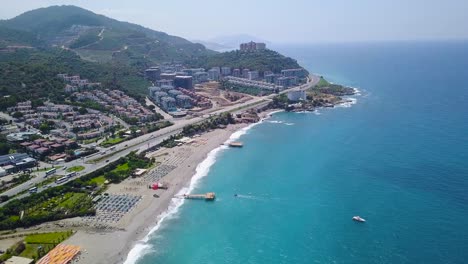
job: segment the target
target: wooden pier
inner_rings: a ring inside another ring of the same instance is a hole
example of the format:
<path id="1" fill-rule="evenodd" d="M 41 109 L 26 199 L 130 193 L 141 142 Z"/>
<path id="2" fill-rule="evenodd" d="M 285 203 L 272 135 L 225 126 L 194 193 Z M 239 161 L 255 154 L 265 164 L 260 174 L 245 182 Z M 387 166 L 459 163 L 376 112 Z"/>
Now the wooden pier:
<path id="1" fill-rule="evenodd" d="M 183 198 L 186 199 L 199 199 L 209 201 L 211 201 L 215 200 L 216 196 L 214 192 L 208 192 L 210 193 L 202 194 L 187 194 L 183 195 Z"/>

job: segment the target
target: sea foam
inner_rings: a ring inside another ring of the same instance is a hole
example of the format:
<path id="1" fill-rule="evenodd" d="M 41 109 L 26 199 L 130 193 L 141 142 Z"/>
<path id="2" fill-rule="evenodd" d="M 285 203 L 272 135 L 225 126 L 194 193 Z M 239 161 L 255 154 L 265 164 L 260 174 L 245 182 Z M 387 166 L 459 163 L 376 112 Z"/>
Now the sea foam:
<path id="1" fill-rule="evenodd" d="M 294 125 L 294 123 L 290 123 L 279 120 L 270 120 L 272 121 L 267 121 L 265 122 L 276 124 L 283 124 L 289 126 Z"/>
<path id="2" fill-rule="evenodd" d="M 233 133 L 225 143 L 225 144 L 210 151 L 205 159 L 197 165 L 195 174 L 191 179 L 189 186 L 181 189 L 177 194 L 177 196 L 189 193 L 194 189 L 195 189 L 201 179 L 207 175 L 211 167 L 215 163 L 219 153 L 228 148 L 226 145 L 239 139 L 243 135 L 256 125 L 262 122 L 273 114 L 282 111 L 277 111 L 271 113 L 265 118 L 256 123 L 251 124 Z M 159 230 L 165 220 L 175 216 L 185 201 L 184 199 L 179 199 L 173 198 L 167 210 L 160 215 L 156 224 L 143 239 L 137 242 L 128 254 L 124 264 L 135 264 L 139 259 L 153 250 L 151 246 L 148 242 L 153 234 L 158 230 Z"/>
<path id="3" fill-rule="evenodd" d="M 357 103 L 357 99 L 355 98 L 346 98 L 344 99 L 346 100 L 341 103 L 336 105 L 336 107 L 341 107 L 348 108 Z"/>

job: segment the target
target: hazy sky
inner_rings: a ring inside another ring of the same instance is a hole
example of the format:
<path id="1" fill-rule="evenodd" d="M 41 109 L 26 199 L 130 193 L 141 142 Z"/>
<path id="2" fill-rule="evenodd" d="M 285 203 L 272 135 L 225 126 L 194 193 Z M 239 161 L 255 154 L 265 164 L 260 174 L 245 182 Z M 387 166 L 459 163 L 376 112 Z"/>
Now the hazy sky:
<path id="1" fill-rule="evenodd" d="M 61 4 L 73 4 L 116 19 L 136 23 L 157 30 L 191 39 L 207 40 L 217 36 L 245 33 L 274 42 L 314 42 L 404 40 L 468 38 L 468 0 L 319 0 L 170 0 L 30 0 L 21 0 L 17 1 L 1 0 L 0 19 L 11 18 L 31 9 Z"/>

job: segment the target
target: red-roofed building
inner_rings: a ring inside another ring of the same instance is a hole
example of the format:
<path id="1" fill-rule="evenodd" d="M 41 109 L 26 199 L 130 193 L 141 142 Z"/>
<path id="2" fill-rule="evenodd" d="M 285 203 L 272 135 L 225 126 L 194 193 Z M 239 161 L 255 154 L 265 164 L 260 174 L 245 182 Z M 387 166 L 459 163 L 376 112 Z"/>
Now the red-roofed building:
<path id="1" fill-rule="evenodd" d="M 52 145 L 49 147 L 55 148 L 59 148 L 64 146 L 61 144 L 56 143 Z"/>
<path id="2" fill-rule="evenodd" d="M 77 143 L 73 140 L 68 140 L 62 143 L 64 144 L 64 145 L 68 147 L 76 144 Z"/>
<path id="3" fill-rule="evenodd" d="M 41 146 L 46 147 L 51 147 L 49 146 L 56 144 L 54 142 L 46 141 L 47 142 L 43 142 L 41 145 Z"/>
<path id="4" fill-rule="evenodd" d="M 59 159 L 63 159 L 67 157 L 67 155 L 63 153 L 61 154 L 57 154 L 49 156 L 48 157 L 49 160 L 52 161 L 57 161 Z"/>
<path id="5" fill-rule="evenodd" d="M 50 149 L 43 147 L 41 147 L 37 149 L 34 151 L 40 154 L 44 154 L 50 151 L 48 150 Z"/>
<path id="6" fill-rule="evenodd" d="M 47 141 L 44 139 L 38 139 L 34 140 L 34 143 L 37 144 L 42 144 L 40 143 Z"/>
<path id="7" fill-rule="evenodd" d="M 33 151 L 41 147 L 38 145 L 31 145 L 27 148 L 30 150 L 34 150 Z"/>
<path id="8" fill-rule="evenodd" d="M 33 143 L 29 142 L 24 142 L 19 144 L 22 145 L 20 146 L 27 147 L 33 145 Z"/>
<path id="9" fill-rule="evenodd" d="M 60 143 L 67 141 L 67 139 L 63 138 L 57 138 L 56 137 L 55 142 Z"/>

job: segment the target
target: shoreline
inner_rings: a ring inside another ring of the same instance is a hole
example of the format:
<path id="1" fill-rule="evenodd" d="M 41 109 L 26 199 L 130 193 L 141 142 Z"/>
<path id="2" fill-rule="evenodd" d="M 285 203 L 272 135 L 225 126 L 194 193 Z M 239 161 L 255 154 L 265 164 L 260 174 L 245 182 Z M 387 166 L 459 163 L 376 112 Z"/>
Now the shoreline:
<path id="1" fill-rule="evenodd" d="M 74 263 L 134 263 L 146 253 L 151 248 L 147 243 L 150 238 L 161 226 L 167 218 L 177 213 L 184 200 L 172 199 L 176 195 L 188 192 L 195 188 L 200 179 L 207 175 L 211 166 L 215 163 L 217 157 L 221 151 L 228 149 L 226 144 L 240 137 L 250 129 L 275 113 L 283 110 L 274 109 L 260 113 L 260 122 L 247 124 L 243 123 L 231 125 L 224 129 L 218 129 L 203 134 L 196 140 L 204 143 L 197 146 L 188 146 L 184 145 L 169 149 L 162 148 L 147 155 L 159 158 L 169 151 L 175 157 L 187 151 L 191 154 L 172 171 L 160 180 L 169 183 L 171 187 L 164 191 L 159 190 L 155 191 L 147 189 L 147 184 L 141 187 L 138 191 L 142 198 L 136 208 L 123 217 L 113 229 L 109 230 L 83 228 L 78 230 L 76 234 L 69 238 L 65 243 L 80 246 L 83 250 Z M 122 187 L 129 185 L 139 180 L 130 178 L 120 184 L 112 185 L 107 192 L 114 194 L 122 194 Z M 156 199 L 152 196 L 155 192 L 160 196 Z M 76 222 L 76 218 L 68 222 Z"/>
<path id="2" fill-rule="evenodd" d="M 96 229 L 98 230 L 81 229 L 73 236 L 64 242 L 68 244 L 77 245 L 82 248 L 81 254 L 73 263 L 117 263 L 132 264 L 136 262 L 152 249 L 148 242 L 153 234 L 159 230 L 166 219 L 176 214 L 184 203 L 184 199 L 174 199 L 174 196 L 189 193 L 196 187 L 199 181 L 209 173 L 210 168 L 215 162 L 220 152 L 229 148 L 226 143 L 234 141 L 244 134 L 251 128 L 269 118 L 275 113 L 286 111 L 283 109 L 269 109 L 258 114 L 260 118 L 258 122 L 252 123 L 243 123 L 231 125 L 223 129 L 217 129 L 202 134 L 198 137 L 192 139 L 202 143 L 183 145 L 168 149 L 164 148 L 148 153 L 147 156 L 155 158 L 159 165 L 165 165 L 171 158 L 184 156 L 183 160 L 174 164 L 175 168 L 164 176 L 160 181 L 169 183 L 170 189 L 163 191 L 159 190 L 155 191 L 147 188 L 151 182 L 147 180 L 135 179 L 130 178 L 119 184 L 110 186 L 108 193 L 115 194 L 129 194 L 122 189 L 125 185 L 140 184 L 133 195 L 141 195 L 141 201 L 133 210 L 128 213 L 110 230 Z M 358 101 L 350 96 L 346 96 L 339 102 L 335 103 L 333 107 L 350 107 Z M 353 87 L 353 95 L 359 96 L 361 91 Z M 160 196 L 157 198 L 152 197 L 155 193 Z M 318 112 L 315 107 L 311 112 Z"/>
<path id="3" fill-rule="evenodd" d="M 144 225 L 137 230 L 141 230 L 135 235 L 128 238 L 125 249 L 113 258 L 114 262 L 109 263 L 118 263 L 131 264 L 135 263 L 151 250 L 151 246 L 147 244 L 153 234 L 159 230 L 165 219 L 177 213 L 179 208 L 184 204 L 184 200 L 178 200 L 170 198 L 166 201 L 166 205 L 164 210 L 159 209 L 153 216 L 158 219 L 156 223 L 145 221 Z M 228 149 L 227 143 L 234 141 L 244 134 L 250 129 L 256 125 L 261 123 L 276 113 L 286 111 L 283 109 L 269 109 L 259 114 L 260 119 L 258 122 L 247 124 L 236 124 L 231 127 L 235 127 L 233 132 L 229 127 L 220 131 L 230 130 L 229 135 L 221 141 L 215 140 L 218 146 L 211 149 L 202 155 L 204 159 L 199 159 L 195 168 L 191 172 L 189 177 L 185 176 L 186 179 L 185 186 L 181 186 L 174 194 L 177 195 L 188 193 L 196 187 L 200 179 L 207 176 L 212 165 L 216 162 L 219 152 Z M 343 100 L 334 104 L 334 108 L 339 107 L 343 107 L 347 108 L 357 103 L 357 99 L 349 96 L 361 96 L 360 90 L 354 87 L 349 87 L 353 89 L 353 94 L 344 96 Z M 207 136 L 214 132 L 209 132 L 202 135 Z M 316 109 L 310 112 L 316 112 Z"/>
<path id="4" fill-rule="evenodd" d="M 191 155 L 179 164 L 180 165 L 161 179 L 171 185 L 168 190 L 159 190 L 155 191 L 147 189 L 146 185 L 139 190 L 142 196 L 142 200 L 134 210 L 130 212 L 121 219 L 119 223 L 122 229 L 116 231 L 96 233 L 83 231 L 79 231 L 65 243 L 82 246 L 83 252 L 75 263 L 134 263 L 137 256 L 140 257 L 148 247 L 146 243 L 151 235 L 158 229 L 167 217 L 171 215 L 171 211 L 179 207 L 184 201 L 172 198 L 191 185 L 192 179 L 196 174 L 198 165 L 204 161 L 212 151 L 218 148 L 223 143 L 236 131 L 244 126 L 243 124 L 224 129 L 219 129 L 203 134 L 200 138 L 201 140 L 206 139 L 206 144 L 193 148 Z M 163 148 L 149 155 L 156 155 L 171 152 L 175 156 L 185 152 L 187 148 L 186 146 L 180 146 L 170 149 Z M 113 191 L 110 187 L 108 193 L 120 193 L 117 191 Z M 155 193 L 159 194 L 159 199 L 151 196 Z M 126 182 L 131 182 L 135 179 L 130 179 Z M 112 187 L 120 187 L 117 185 Z"/>
<path id="5" fill-rule="evenodd" d="M 218 155 L 221 151 L 229 149 L 228 143 L 235 141 L 256 125 L 261 123 L 265 120 L 269 118 L 274 114 L 279 112 L 283 112 L 285 110 L 272 109 L 259 113 L 260 119 L 258 122 L 247 124 L 243 123 L 234 125 L 235 129 L 231 131 L 227 139 L 222 142 L 215 148 L 210 150 L 205 156 L 197 165 L 189 180 L 189 186 L 180 188 L 176 195 L 181 195 L 191 191 L 196 188 L 200 180 L 208 175 L 211 167 L 216 162 Z M 126 252 L 126 258 L 123 264 L 132 264 L 136 262 L 148 252 L 145 250 L 150 250 L 150 246 L 146 244 L 149 240 L 151 235 L 158 231 L 166 218 L 170 217 L 178 212 L 180 207 L 184 204 L 185 200 L 182 199 L 176 200 L 171 199 L 166 210 L 157 215 L 158 221 L 144 237 L 144 238 L 133 243 L 132 247 Z"/>

